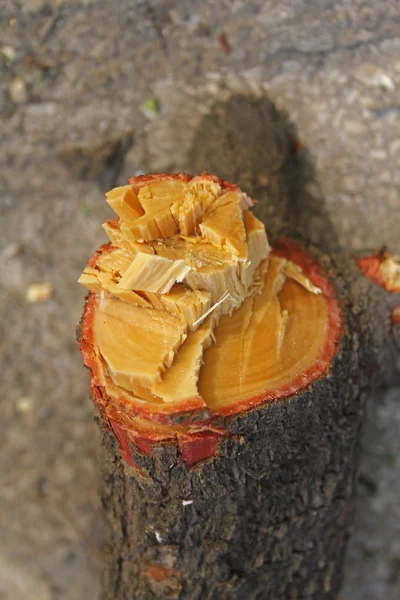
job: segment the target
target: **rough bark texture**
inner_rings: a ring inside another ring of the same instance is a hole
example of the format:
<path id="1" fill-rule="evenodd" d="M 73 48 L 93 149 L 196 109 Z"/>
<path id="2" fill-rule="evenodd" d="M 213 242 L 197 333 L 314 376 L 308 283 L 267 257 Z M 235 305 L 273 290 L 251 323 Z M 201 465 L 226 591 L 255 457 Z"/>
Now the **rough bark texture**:
<path id="1" fill-rule="evenodd" d="M 176 449 L 166 445 L 158 447 L 150 459 L 133 450 L 133 458 L 150 476 L 144 477 L 120 458 L 119 449 L 104 423 L 106 459 L 103 499 L 107 523 L 107 566 L 104 576 L 103 598 L 127 599 L 170 598 L 191 599 L 220 599 L 335 598 L 340 588 L 344 556 L 352 521 L 355 477 L 358 460 L 362 416 L 372 373 L 384 360 L 380 343 L 390 332 L 390 321 L 382 327 L 381 320 L 388 307 L 382 293 L 363 280 L 354 267 L 347 268 L 347 284 L 343 272 L 346 264 L 342 263 L 334 278 L 340 297 L 353 298 L 346 311 L 346 332 L 329 375 L 319 380 L 306 391 L 284 401 L 273 402 L 262 408 L 224 421 L 230 435 L 221 446 L 219 455 L 190 470 L 183 463 Z M 369 309 L 379 304 L 383 310 L 368 328 Z"/>
<path id="2" fill-rule="evenodd" d="M 234 434 L 224 445 L 220 456 L 191 471 L 184 467 L 176 451 L 161 447 L 154 453 L 150 479 L 141 479 L 117 457 L 106 475 L 103 501 L 111 521 L 107 548 L 109 564 L 105 574 L 104 598 L 138 599 L 157 598 L 219 599 L 335 598 L 341 581 L 345 545 L 348 539 L 352 513 L 355 468 L 362 404 L 358 388 L 352 381 L 358 371 L 357 358 L 347 350 L 344 355 L 351 366 L 335 374 L 335 381 L 321 381 L 312 390 L 289 401 L 277 403 L 231 422 L 229 430 Z M 111 453 L 116 452 L 109 438 L 105 445 Z"/>
<path id="3" fill-rule="evenodd" d="M 236 97 L 225 108 L 225 119 L 210 116 L 209 126 L 191 155 L 194 169 L 200 165 L 246 186 L 241 178 L 242 166 L 248 163 L 247 189 L 256 197 L 265 196 L 257 213 L 265 219 L 268 233 L 289 235 L 301 240 L 317 258 L 333 282 L 342 305 L 344 325 L 343 335 L 330 372 L 300 394 L 222 421 L 229 433 L 215 457 L 190 469 L 185 466 L 176 448 L 165 444 L 155 448 L 150 459 L 132 448 L 134 461 L 143 471 L 130 467 L 121 457 L 115 438 L 101 418 L 106 454 L 103 499 L 107 524 L 106 542 L 107 566 L 104 573 L 103 598 L 120 600 L 161 598 L 198 599 L 220 599 L 335 598 L 340 588 L 344 555 L 351 528 L 363 409 L 373 379 L 377 382 L 394 351 L 393 334 L 389 317 L 393 299 L 363 276 L 350 256 L 339 254 L 329 257 L 312 248 L 306 239 L 316 240 L 317 231 L 323 248 L 333 253 L 338 249 L 335 232 L 325 215 L 323 199 L 314 191 L 311 200 L 307 187 L 313 175 L 308 158 L 296 144 L 294 128 L 267 100 L 251 101 Z M 229 140 L 228 152 L 224 153 L 224 138 Z M 237 129 L 238 115 L 246 115 Z M 262 131 L 268 132 L 266 144 Z M 252 127 L 258 134 L 252 139 Z"/>

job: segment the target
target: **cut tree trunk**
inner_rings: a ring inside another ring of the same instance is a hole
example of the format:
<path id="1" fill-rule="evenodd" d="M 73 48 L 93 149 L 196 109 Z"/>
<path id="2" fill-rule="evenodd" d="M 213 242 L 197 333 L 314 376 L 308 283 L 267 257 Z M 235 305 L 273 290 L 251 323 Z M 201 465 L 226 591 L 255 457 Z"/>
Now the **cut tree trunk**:
<path id="1" fill-rule="evenodd" d="M 373 320 L 372 327 L 389 336 L 390 320 L 382 328 L 382 321 L 388 308 L 381 290 L 372 289 L 351 266 L 348 274 L 359 294 L 351 311 L 347 311 L 345 334 L 330 373 L 317 380 L 310 388 L 287 399 L 272 401 L 261 407 L 222 421 L 228 433 L 215 456 L 191 468 L 187 467 L 177 446 L 165 444 L 154 446 L 151 458 L 131 446 L 133 460 L 143 471 L 129 465 L 121 454 L 116 438 L 108 423 L 100 417 L 105 449 L 103 503 L 106 519 L 106 567 L 104 571 L 103 598 L 130 599 L 164 598 L 219 599 L 335 598 L 340 588 L 346 546 L 351 530 L 362 418 L 372 372 L 378 367 L 380 354 L 377 340 L 368 334 L 367 313 Z M 369 291 L 383 311 L 373 316 L 361 297 Z M 337 271 L 335 281 L 347 298 L 351 297 L 343 277 Z M 367 353 L 359 344 L 374 344 Z"/>
<path id="2" fill-rule="evenodd" d="M 319 211 L 296 202 L 299 230 L 295 232 L 293 215 L 289 216 L 292 193 L 301 194 L 294 184 L 294 173 L 301 171 L 293 129 L 273 108 L 264 126 L 271 126 L 270 143 L 274 159 L 281 152 L 279 168 L 267 159 L 265 177 L 272 183 L 268 190 L 272 206 L 279 207 L 280 197 L 285 198 L 279 215 L 266 222 L 269 240 L 276 253 L 287 256 L 287 248 L 304 258 L 299 262 L 312 281 L 312 272 L 327 284 L 323 292 L 331 319 L 326 328 L 332 327 L 332 351 L 325 362 L 320 357 L 311 371 L 299 373 L 293 384 L 221 411 L 196 406 L 167 415 L 142 409 L 139 403 L 132 409 L 110 397 L 92 367 L 92 391 L 104 440 L 104 484 L 102 496 L 106 524 L 105 537 L 106 562 L 103 577 L 103 600 L 202 599 L 309 599 L 336 598 L 340 588 L 346 546 L 351 529 L 363 410 L 370 388 L 391 368 L 396 352 L 397 329 L 389 315 L 397 300 L 365 276 L 351 257 L 338 253 L 333 230 L 320 245 L 329 256 L 310 244 L 307 234 L 307 213 L 316 220 L 325 212 L 322 202 Z M 79 335 L 87 365 L 92 366 L 93 317 L 96 293 L 90 293 Z M 204 138 L 201 156 L 216 144 Z M 164 435 L 162 427 L 175 427 L 173 436 Z M 232 148 L 241 148 L 240 140 L 229 139 Z M 261 206 L 258 213 L 265 217 L 268 208 Z M 262 176 L 260 164 L 253 168 Z"/>

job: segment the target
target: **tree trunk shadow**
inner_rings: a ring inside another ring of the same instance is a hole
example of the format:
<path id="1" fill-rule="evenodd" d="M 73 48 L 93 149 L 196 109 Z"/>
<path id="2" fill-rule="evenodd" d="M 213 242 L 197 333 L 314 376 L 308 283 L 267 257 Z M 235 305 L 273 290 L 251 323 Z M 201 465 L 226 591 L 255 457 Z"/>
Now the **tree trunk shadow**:
<path id="1" fill-rule="evenodd" d="M 203 119 L 195 136 L 190 155 L 190 165 L 193 173 L 214 173 L 229 181 L 237 184 L 259 202 L 255 210 L 256 215 L 263 220 L 268 230 L 279 231 L 284 225 L 285 233 L 293 231 L 317 246 L 323 251 L 330 253 L 340 251 L 339 242 L 317 179 L 311 153 L 299 140 L 295 126 L 284 111 L 279 111 L 267 97 L 253 98 L 243 95 L 234 95 L 225 103 L 218 103 Z"/>
<path id="2" fill-rule="evenodd" d="M 226 103 L 216 104 L 210 113 L 204 117 L 196 134 L 191 152 L 190 162 L 193 173 L 199 173 L 205 170 L 237 184 L 259 202 L 255 209 L 256 214 L 264 221 L 268 234 L 284 233 L 295 237 L 300 236 L 328 254 L 346 253 L 346 248 L 341 246 L 317 177 L 312 154 L 300 141 L 294 124 L 286 113 L 277 109 L 268 98 L 252 98 L 242 95 L 232 96 Z M 343 600 L 354 597 L 354 590 L 358 588 L 365 577 L 364 556 L 367 536 L 378 546 L 387 541 L 387 534 L 383 533 L 382 521 L 372 528 L 368 525 L 372 513 L 377 516 L 372 504 L 378 495 L 382 503 L 388 495 L 380 490 L 381 474 L 377 472 L 375 447 L 385 447 L 388 438 L 395 439 L 388 429 L 379 430 L 375 427 L 371 436 L 371 425 L 366 427 L 358 486 L 360 492 L 357 500 L 356 519 L 347 562 Z M 368 405 L 374 420 L 384 397 L 396 382 L 396 376 L 391 373 L 385 380 L 385 385 L 374 393 Z M 382 567 L 384 560 L 373 557 L 371 569 Z M 368 494 L 364 492 L 366 472 L 370 474 Z M 361 598 L 366 585 L 357 597 Z M 393 398 L 389 407 L 393 411 Z"/>

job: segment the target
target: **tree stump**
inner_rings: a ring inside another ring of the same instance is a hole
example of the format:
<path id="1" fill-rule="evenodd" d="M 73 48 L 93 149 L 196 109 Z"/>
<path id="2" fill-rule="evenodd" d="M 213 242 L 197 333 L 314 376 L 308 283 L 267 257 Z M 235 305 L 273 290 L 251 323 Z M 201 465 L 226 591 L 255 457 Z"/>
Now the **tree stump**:
<path id="1" fill-rule="evenodd" d="M 104 486 L 102 495 L 106 524 L 106 557 L 102 598 L 120 600 L 162 598 L 191 599 L 306 599 L 335 598 L 340 588 L 346 544 L 350 536 L 363 409 L 371 386 L 389 372 L 398 348 L 398 327 L 390 315 L 399 299 L 365 275 L 355 260 L 339 249 L 321 198 L 309 189 L 314 173 L 291 124 L 268 101 L 237 98 L 208 116 L 192 155 L 193 167 L 200 172 L 203 168 L 237 180 L 260 203 L 256 209 L 264 221 L 275 259 L 270 257 L 270 265 L 281 257 L 300 268 L 310 287 L 320 290 L 326 307 L 325 340 L 311 364 L 301 363 L 296 374 L 259 394 L 222 404 L 203 403 L 196 397 L 167 408 L 143 385 L 143 396 L 123 400 L 112 392 L 114 383 L 137 386 L 137 381 L 122 379 L 118 356 L 99 352 L 100 326 L 95 317 L 105 296 L 119 296 L 119 302 L 153 301 L 152 309 L 143 306 L 138 310 L 153 310 L 156 293 L 136 270 L 121 278 L 132 283 L 121 291 L 119 270 L 115 268 L 111 278 L 97 266 L 99 257 L 110 256 L 113 247 L 141 254 L 143 247 L 127 247 L 120 236 L 125 220 L 141 219 L 136 201 L 145 195 L 130 197 L 130 187 L 107 198 L 121 219 L 105 227 L 114 246 L 102 248 L 90 262 L 85 281 L 90 290 L 79 334 L 104 440 Z M 313 343 L 313 314 L 301 310 L 310 301 L 303 291 L 300 300 L 285 304 L 284 287 L 277 295 L 293 328 L 307 318 L 310 341 L 305 332 L 283 347 L 282 360 Z M 217 396 L 228 396 L 229 381 L 240 368 L 242 354 L 238 352 L 217 390 Z M 199 378 L 200 391 L 212 389 L 215 383 L 210 377 L 207 388 L 202 372 L 222 373 L 211 369 L 223 354 L 207 359 Z M 214 347 L 222 351 L 218 331 L 242 309 L 236 306 L 216 323 Z M 133 194 L 158 177 L 132 180 Z M 238 188 L 217 180 L 225 193 L 239 193 Z M 397 266 L 393 260 L 392 287 L 396 293 Z M 139 340 L 144 349 L 152 341 L 144 336 Z M 206 223 L 203 213 L 194 226 Z M 137 234 L 133 243 L 144 244 Z M 257 357 L 253 352 L 249 372 Z"/>

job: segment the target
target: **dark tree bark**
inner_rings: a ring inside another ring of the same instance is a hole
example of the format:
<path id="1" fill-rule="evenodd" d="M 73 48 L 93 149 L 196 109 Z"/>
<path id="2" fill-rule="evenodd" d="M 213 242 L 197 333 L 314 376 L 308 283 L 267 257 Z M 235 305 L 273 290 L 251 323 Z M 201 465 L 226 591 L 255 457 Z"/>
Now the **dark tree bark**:
<path id="1" fill-rule="evenodd" d="M 333 283 L 342 308 L 343 332 L 330 372 L 298 394 L 220 421 L 228 431 L 215 456 L 191 468 L 186 466 L 176 445 L 161 444 L 154 446 L 150 458 L 131 445 L 134 468 L 125 462 L 115 437 L 103 414 L 98 418 L 104 435 L 104 487 L 102 496 L 106 523 L 106 562 L 103 585 L 103 600 L 149 600 L 153 598 L 273 600 L 335 598 L 340 588 L 346 544 L 350 536 L 363 409 L 371 387 L 390 370 L 396 356 L 396 329 L 388 316 L 397 299 L 363 276 L 352 258 L 340 252 L 315 183 L 307 153 L 301 149 L 293 127 L 267 100 L 235 99 L 206 119 L 192 156 L 193 171 L 207 170 L 237 182 L 262 202 L 257 213 L 264 218 L 269 237 L 288 234 L 298 240 L 314 255 Z M 314 182 L 311 196 L 309 182 Z"/>

